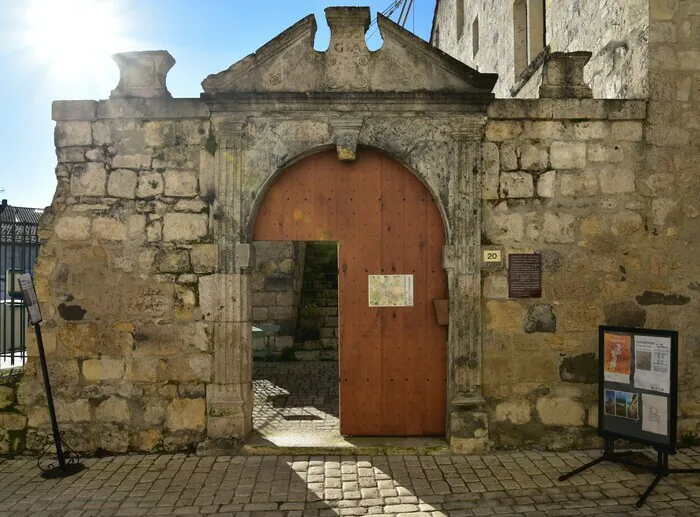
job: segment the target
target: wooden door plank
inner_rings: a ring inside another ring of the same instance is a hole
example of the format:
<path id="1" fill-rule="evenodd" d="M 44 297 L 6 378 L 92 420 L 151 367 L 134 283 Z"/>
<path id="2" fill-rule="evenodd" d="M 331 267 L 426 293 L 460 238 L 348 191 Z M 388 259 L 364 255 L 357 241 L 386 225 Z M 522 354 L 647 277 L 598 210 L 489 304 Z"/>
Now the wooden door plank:
<path id="1" fill-rule="evenodd" d="M 315 221 L 314 190 L 314 170 L 319 157 L 313 155 L 310 159 L 305 159 L 295 164 L 292 218 L 293 216 L 293 240 L 302 241 L 313 241 L 316 235 L 313 230 Z"/>
<path id="2" fill-rule="evenodd" d="M 315 186 L 315 197 L 314 201 L 315 207 L 315 240 L 322 241 L 337 240 L 337 185 L 340 165 L 334 152 L 319 153 L 314 167 L 313 182 Z"/>

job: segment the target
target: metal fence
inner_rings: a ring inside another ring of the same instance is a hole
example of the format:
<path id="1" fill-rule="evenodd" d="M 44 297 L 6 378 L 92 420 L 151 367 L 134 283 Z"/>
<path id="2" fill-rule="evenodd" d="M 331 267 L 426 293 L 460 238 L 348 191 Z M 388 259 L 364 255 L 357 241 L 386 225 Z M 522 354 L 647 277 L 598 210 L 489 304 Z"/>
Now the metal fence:
<path id="1" fill-rule="evenodd" d="M 11 207 L 4 200 L 0 208 L 0 368 L 19 366 L 26 362 L 26 336 L 29 323 L 16 279 L 17 275 L 23 273 L 33 273 L 33 267 L 39 251 L 38 226 L 39 211 L 32 209 Z"/>

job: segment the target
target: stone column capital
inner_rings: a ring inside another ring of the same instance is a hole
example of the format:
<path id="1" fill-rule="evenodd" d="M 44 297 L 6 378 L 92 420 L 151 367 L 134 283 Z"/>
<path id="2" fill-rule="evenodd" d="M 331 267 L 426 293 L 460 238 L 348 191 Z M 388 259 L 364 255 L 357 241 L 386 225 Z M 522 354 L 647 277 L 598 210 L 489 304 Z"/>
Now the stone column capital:
<path id="1" fill-rule="evenodd" d="M 364 119 L 359 117 L 344 117 L 340 118 L 334 118 L 330 119 L 330 124 L 333 131 L 333 138 L 336 144 L 338 159 L 341 161 L 354 161 L 356 158 L 356 152 L 359 135 L 363 125 Z"/>

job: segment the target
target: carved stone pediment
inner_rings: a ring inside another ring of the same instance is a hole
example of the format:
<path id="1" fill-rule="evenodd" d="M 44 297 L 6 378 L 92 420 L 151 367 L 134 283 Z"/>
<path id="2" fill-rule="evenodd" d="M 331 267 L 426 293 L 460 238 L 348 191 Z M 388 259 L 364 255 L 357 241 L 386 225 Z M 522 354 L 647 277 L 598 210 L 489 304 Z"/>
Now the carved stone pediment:
<path id="1" fill-rule="evenodd" d="M 496 74 L 482 74 L 445 54 L 382 15 L 378 13 L 378 23 L 384 42 L 378 51 L 369 51 L 364 37 L 370 22 L 370 10 L 365 7 L 331 7 L 324 10 L 332 34 L 327 52 L 316 51 L 313 46 L 317 26 L 313 15 L 307 16 L 259 49 L 222 72 L 208 76 L 202 83 L 205 94 L 211 95 L 244 92 L 433 92 L 489 94 L 498 78 Z"/>

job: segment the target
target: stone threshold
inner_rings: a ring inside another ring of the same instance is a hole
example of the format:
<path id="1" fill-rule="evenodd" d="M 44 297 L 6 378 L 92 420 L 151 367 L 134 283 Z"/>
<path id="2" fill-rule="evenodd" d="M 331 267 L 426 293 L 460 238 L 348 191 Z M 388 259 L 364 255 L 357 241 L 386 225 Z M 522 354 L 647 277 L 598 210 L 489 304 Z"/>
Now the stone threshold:
<path id="1" fill-rule="evenodd" d="M 429 455 L 450 454 L 450 449 L 447 440 L 442 437 L 357 437 L 343 436 L 333 433 L 315 433 L 311 435 L 305 432 L 286 431 L 282 433 L 267 434 L 263 435 L 255 430 L 242 446 L 240 453 L 251 455 L 341 455 L 363 456 L 368 455 Z"/>

